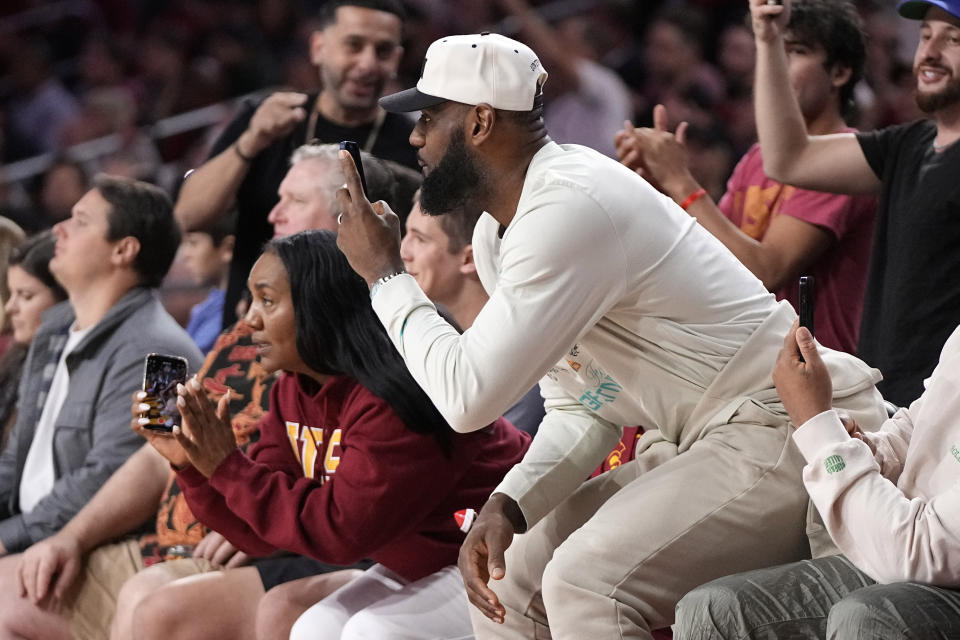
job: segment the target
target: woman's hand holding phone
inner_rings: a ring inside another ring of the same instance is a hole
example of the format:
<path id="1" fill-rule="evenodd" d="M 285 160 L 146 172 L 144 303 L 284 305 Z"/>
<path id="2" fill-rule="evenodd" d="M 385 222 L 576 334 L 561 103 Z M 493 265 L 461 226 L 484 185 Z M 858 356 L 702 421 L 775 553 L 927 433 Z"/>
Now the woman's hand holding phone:
<path id="1" fill-rule="evenodd" d="M 132 414 L 131 429 L 143 437 L 165 458 L 175 467 L 182 468 L 191 463 L 185 451 L 178 441 L 173 437 L 172 433 L 148 428 L 154 418 L 149 417 L 159 411 L 159 403 L 157 399 L 143 391 L 138 391 L 133 394 L 132 401 Z"/>
<path id="2" fill-rule="evenodd" d="M 226 458 L 238 448 L 232 426 L 229 410 L 230 393 L 225 394 L 216 405 L 208 398 L 197 378 L 193 377 L 187 384 L 179 385 L 177 403 L 181 413 L 182 425 L 173 429 L 174 439 L 184 450 L 191 464 L 205 476 L 209 478 Z"/>

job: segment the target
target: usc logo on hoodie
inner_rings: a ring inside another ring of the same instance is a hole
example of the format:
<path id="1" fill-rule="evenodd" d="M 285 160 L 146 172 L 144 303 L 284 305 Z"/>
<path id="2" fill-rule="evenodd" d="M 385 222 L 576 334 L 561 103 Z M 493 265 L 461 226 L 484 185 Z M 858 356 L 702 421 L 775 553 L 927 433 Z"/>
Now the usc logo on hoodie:
<path id="1" fill-rule="evenodd" d="M 285 422 L 287 434 L 294 452 L 301 465 L 305 477 L 313 479 L 317 477 L 317 468 L 319 460 L 319 454 L 324 450 L 319 478 L 321 483 L 335 473 L 340 461 L 341 443 L 341 428 L 333 429 L 328 443 L 324 443 L 325 430 L 321 428 L 302 426 L 297 422 Z"/>

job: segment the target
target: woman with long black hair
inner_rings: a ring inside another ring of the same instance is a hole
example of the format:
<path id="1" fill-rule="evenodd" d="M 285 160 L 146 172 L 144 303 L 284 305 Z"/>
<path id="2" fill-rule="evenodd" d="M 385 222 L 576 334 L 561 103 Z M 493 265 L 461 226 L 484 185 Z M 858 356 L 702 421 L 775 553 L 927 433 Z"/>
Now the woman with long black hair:
<path id="1" fill-rule="evenodd" d="M 49 265 L 55 251 L 55 239 L 50 231 L 44 231 L 28 238 L 10 252 L 6 275 L 10 296 L 5 305 L 5 311 L 12 328 L 13 343 L 0 358 L 0 451 L 4 448 L 9 430 L 15 421 L 19 381 L 28 350 L 33 337 L 40 325 L 43 312 L 53 305 L 66 300 L 67 294 L 50 272 Z"/>
<path id="2" fill-rule="evenodd" d="M 183 425 L 170 437 L 143 428 L 147 418 L 135 420 L 135 428 L 180 470 L 178 480 L 197 518 L 245 551 L 260 556 L 283 549 L 342 566 L 369 556 L 377 563 L 366 572 L 322 601 L 312 612 L 307 629 L 298 622 L 294 637 L 339 638 L 374 629 L 405 629 L 409 636 L 460 637 L 471 635 L 465 592 L 455 565 L 463 535 L 452 515 L 461 508 L 479 508 L 509 468 L 521 458 L 529 439 L 501 419 L 473 435 L 455 435 L 410 375 L 371 308 L 366 283 L 352 271 L 330 232 L 312 231 L 269 242 L 247 281 L 253 298 L 247 317 L 264 368 L 286 372 L 271 388 L 271 408 L 260 425 L 261 439 L 245 454 L 236 446 L 224 399 L 215 408 L 194 379 L 179 390 Z M 203 637 L 224 637 L 224 628 L 203 631 Z M 180 622 L 189 619 L 180 608 Z"/>

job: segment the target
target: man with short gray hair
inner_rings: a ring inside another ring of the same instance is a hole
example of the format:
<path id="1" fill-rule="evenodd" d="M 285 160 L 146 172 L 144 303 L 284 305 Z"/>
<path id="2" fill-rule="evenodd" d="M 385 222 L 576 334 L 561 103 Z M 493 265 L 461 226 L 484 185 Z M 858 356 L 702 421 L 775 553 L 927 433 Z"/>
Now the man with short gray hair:
<path id="1" fill-rule="evenodd" d="M 339 209 L 334 193 L 345 181 L 339 162 L 339 145 L 312 143 L 298 147 L 290 157 L 290 167 L 279 186 L 277 203 L 270 211 L 266 219 L 273 227 L 275 237 L 288 236 L 306 229 L 324 229 L 336 232 Z M 383 200 L 403 210 L 409 210 L 409 193 L 419 185 L 419 175 L 393 162 L 381 160 L 361 150 L 361 157 L 364 167 L 370 200 Z"/>

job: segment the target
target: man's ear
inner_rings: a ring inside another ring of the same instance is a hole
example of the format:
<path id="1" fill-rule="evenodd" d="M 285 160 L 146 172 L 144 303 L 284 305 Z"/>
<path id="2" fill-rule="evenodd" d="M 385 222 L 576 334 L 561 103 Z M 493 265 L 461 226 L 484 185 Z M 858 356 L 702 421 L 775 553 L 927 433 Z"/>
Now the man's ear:
<path id="1" fill-rule="evenodd" d="M 479 146 L 491 136 L 496 123 L 497 117 L 496 111 L 488 104 L 482 103 L 472 108 L 469 113 L 469 120 L 470 130 L 469 141 L 475 146 Z"/>
<path id="2" fill-rule="evenodd" d="M 126 236 L 117 241 L 113 249 L 111 256 L 111 262 L 118 267 L 131 267 L 142 248 L 139 240 L 133 236 Z"/>
<path id="3" fill-rule="evenodd" d="M 472 244 L 467 244 L 460 252 L 460 263 L 459 272 L 464 275 L 471 276 L 475 276 L 477 272 L 473 255 Z"/>
<path id="4" fill-rule="evenodd" d="M 323 55 L 324 36 L 322 31 L 316 30 L 310 36 L 309 48 L 310 60 L 312 64 L 318 67 L 322 65 Z"/>
<path id="5" fill-rule="evenodd" d="M 852 69 L 845 65 L 836 62 L 831 69 L 831 82 L 832 86 L 838 89 L 847 84 L 852 75 Z"/>

